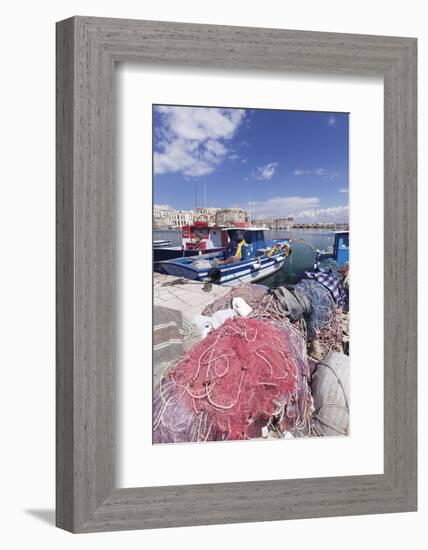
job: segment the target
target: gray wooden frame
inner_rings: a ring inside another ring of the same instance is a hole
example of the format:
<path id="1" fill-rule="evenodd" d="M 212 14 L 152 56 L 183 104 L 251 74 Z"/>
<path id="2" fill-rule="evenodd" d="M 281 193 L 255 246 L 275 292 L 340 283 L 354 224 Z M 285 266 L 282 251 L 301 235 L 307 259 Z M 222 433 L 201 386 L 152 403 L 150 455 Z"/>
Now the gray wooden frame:
<path id="1" fill-rule="evenodd" d="M 340 34 L 98 18 L 76 17 L 57 23 L 57 526 L 73 532 L 84 532 L 362 514 L 413 511 L 417 508 L 416 339 L 416 153 L 416 39 L 410 38 Z M 114 479 L 115 260 L 115 216 L 113 99 L 115 62 L 203 66 L 260 71 L 299 71 L 381 75 L 384 79 L 385 285 L 384 348 L 384 474 L 378 475 L 143 488 L 115 489 Z"/>

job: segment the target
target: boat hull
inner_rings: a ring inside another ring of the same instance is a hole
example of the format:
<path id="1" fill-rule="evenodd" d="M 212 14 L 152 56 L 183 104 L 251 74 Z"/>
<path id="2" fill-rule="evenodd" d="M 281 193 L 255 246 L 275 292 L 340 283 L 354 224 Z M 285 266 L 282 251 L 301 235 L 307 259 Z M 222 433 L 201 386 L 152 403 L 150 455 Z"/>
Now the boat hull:
<path id="1" fill-rule="evenodd" d="M 271 257 L 265 256 L 260 258 L 243 261 L 232 264 L 227 264 L 219 266 L 213 266 L 213 268 L 219 270 L 221 274 L 219 284 L 226 286 L 237 286 L 247 283 L 257 282 L 267 277 L 280 270 L 283 266 L 286 260 L 286 255 L 282 252 Z M 196 269 L 192 267 L 190 261 L 181 260 L 161 262 L 159 265 L 164 273 L 179 277 L 183 277 L 194 280 L 205 281 L 209 279 L 209 268 L 201 269 Z"/>
<path id="2" fill-rule="evenodd" d="M 232 276 L 227 280 L 225 282 L 221 282 L 222 285 L 235 287 L 246 283 L 253 283 L 258 282 L 264 279 L 280 270 L 283 266 L 285 262 L 285 256 L 283 259 L 270 264 L 257 271 L 252 271 L 249 273 L 239 276 L 239 278 Z"/>
<path id="3" fill-rule="evenodd" d="M 198 250 L 190 250 L 186 249 L 184 250 L 180 247 L 153 247 L 153 258 L 154 262 L 160 262 L 179 258 L 186 257 L 192 257 L 198 254 Z M 212 249 L 201 250 L 202 255 L 220 252 L 224 251 L 224 248 L 210 248 Z"/>

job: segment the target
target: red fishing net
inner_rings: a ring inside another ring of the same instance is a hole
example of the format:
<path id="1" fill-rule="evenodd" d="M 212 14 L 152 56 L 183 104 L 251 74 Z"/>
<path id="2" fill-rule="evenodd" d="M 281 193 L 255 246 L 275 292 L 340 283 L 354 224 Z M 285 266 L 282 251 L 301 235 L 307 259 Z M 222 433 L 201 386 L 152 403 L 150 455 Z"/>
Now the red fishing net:
<path id="1" fill-rule="evenodd" d="M 260 427 L 275 418 L 275 424 L 280 431 L 308 431 L 312 405 L 312 400 L 307 381 L 309 374 L 305 343 L 300 333 L 289 323 L 277 323 L 266 320 L 235 318 L 227 321 L 190 350 L 177 365 L 168 370 L 155 390 L 154 409 L 154 443 L 235 439 L 245 439 L 260 435 Z"/>
<path id="2" fill-rule="evenodd" d="M 337 306 L 331 295 L 330 291 L 321 284 L 313 280 L 302 280 L 297 286 L 307 297 L 312 305 L 311 313 L 293 324 L 302 334 L 304 338 L 310 341 L 318 340 L 320 344 L 320 358 L 325 357 L 330 351 L 343 352 L 343 309 Z M 206 307 L 202 313 L 209 316 L 219 310 L 232 308 L 233 298 L 242 297 L 252 309 L 250 318 L 267 319 L 274 321 L 283 321 L 288 315 L 281 304 L 271 292 L 265 287 L 254 284 L 246 284 L 233 289 L 227 294 L 218 298 Z M 308 336 L 307 323 L 309 330 Z"/>
<path id="3" fill-rule="evenodd" d="M 210 316 L 217 311 L 232 308 L 233 300 L 234 298 L 239 297 L 245 300 L 245 301 L 252 309 L 251 317 L 264 317 L 267 310 L 268 310 L 271 300 L 267 288 L 256 284 L 245 284 L 232 289 L 229 293 L 216 299 L 216 300 L 206 306 L 202 313 L 204 315 Z"/>

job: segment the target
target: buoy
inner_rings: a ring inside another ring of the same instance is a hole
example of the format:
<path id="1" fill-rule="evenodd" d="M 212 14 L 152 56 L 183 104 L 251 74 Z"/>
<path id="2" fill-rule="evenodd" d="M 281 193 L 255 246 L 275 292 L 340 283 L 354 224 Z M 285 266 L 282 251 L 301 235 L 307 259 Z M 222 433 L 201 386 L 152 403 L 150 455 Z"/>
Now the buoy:
<path id="1" fill-rule="evenodd" d="M 232 301 L 232 306 L 234 310 L 238 315 L 242 317 L 246 317 L 252 312 L 252 308 L 247 304 L 243 298 L 239 297 L 235 297 Z"/>
<path id="2" fill-rule="evenodd" d="M 221 280 L 222 275 L 220 269 L 216 268 L 210 268 L 207 274 L 208 280 L 208 281 L 214 284 L 219 284 Z"/>

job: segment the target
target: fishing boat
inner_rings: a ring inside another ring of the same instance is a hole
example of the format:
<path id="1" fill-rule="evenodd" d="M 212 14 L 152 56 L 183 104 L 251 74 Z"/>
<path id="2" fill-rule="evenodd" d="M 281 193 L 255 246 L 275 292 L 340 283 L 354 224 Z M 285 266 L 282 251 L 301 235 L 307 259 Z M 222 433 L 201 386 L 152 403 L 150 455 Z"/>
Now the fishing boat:
<path id="1" fill-rule="evenodd" d="M 157 262 L 179 258 L 188 257 L 200 254 L 203 255 L 218 252 L 222 252 L 225 248 L 221 241 L 222 237 L 221 230 L 218 226 L 210 226 L 207 222 L 201 221 L 196 221 L 192 224 L 185 225 L 181 229 L 181 245 L 177 246 L 171 246 L 171 242 L 159 240 L 153 241 L 153 257 L 155 264 L 155 270 L 157 270 Z"/>
<path id="2" fill-rule="evenodd" d="M 345 231 L 336 231 L 334 234 L 335 238 L 332 252 L 330 253 L 327 251 L 317 251 L 318 255 L 317 257 L 318 263 L 328 259 L 334 259 L 339 267 L 343 266 L 344 264 L 349 262 L 349 230 Z"/>
<path id="3" fill-rule="evenodd" d="M 170 247 L 171 245 L 171 241 L 169 240 L 153 240 L 153 247 L 156 248 L 161 248 Z"/>
<path id="4" fill-rule="evenodd" d="M 158 269 L 167 274 L 199 281 L 207 281 L 222 285 L 235 286 L 246 283 L 259 281 L 280 270 L 283 266 L 291 250 L 290 246 L 291 241 L 287 239 L 265 241 L 264 228 L 258 227 L 235 227 L 221 228 L 221 236 L 225 249 L 219 252 L 212 252 L 201 256 L 185 257 L 159 262 Z"/>

